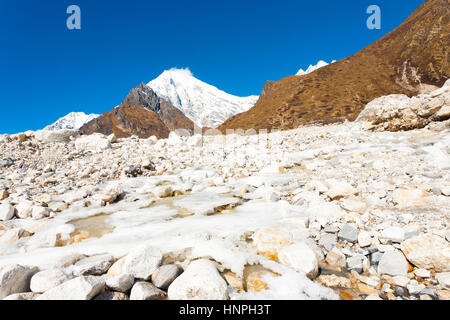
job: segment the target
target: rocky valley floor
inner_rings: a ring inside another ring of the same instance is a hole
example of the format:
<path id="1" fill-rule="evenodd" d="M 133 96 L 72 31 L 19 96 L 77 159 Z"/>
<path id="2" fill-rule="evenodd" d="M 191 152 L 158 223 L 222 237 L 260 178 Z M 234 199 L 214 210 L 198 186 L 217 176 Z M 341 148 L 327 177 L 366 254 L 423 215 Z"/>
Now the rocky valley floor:
<path id="1" fill-rule="evenodd" d="M 132 138 L 120 139 L 98 135 L 73 137 L 71 132 L 24 133 L 0 138 L 0 298 L 11 299 L 359 299 L 450 299 L 450 130 L 447 122 L 408 132 L 370 132 L 358 123 L 347 123 L 326 126 L 307 126 L 289 131 L 249 136 L 203 136 L 181 137 L 173 133 L 165 140 Z"/>

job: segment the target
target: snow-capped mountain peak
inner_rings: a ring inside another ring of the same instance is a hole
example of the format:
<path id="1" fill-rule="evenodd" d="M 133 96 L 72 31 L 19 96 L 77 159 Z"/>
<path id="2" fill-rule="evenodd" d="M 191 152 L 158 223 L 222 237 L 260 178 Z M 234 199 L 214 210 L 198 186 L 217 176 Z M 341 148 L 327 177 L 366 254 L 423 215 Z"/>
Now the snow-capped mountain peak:
<path id="1" fill-rule="evenodd" d="M 67 129 L 76 130 L 78 129 L 88 122 L 98 117 L 98 114 L 86 114 L 83 112 L 72 112 L 59 119 L 54 123 L 44 128 L 44 130 L 62 130 Z"/>
<path id="2" fill-rule="evenodd" d="M 161 97 L 163 97 L 181 111 L 199 127 L 208 127 L 215 128 L 234 115 L 247 111 L 257 102 L 259 96 L 240 97 L 229 94 L 194 77 L 189 69 L 177 69 L 173 68 L 165 71 L 157 78 L 146 84 Z"/>
<path id="3" fill-rule="evenodd" d="M 305 75 L 313 72 L 320 68 L 324 67 L 325 66 L 329 65 L 328 63 L 322 60 L 321 60 L 315 65 L 310 65 L 306 71 L 305 71 L 302 69 L 299 70 L 296 75 L 301 76 L 301 75 Z M 334 60 L 330 63 L 332 63 L 336 62 L 336 60 Z"/>

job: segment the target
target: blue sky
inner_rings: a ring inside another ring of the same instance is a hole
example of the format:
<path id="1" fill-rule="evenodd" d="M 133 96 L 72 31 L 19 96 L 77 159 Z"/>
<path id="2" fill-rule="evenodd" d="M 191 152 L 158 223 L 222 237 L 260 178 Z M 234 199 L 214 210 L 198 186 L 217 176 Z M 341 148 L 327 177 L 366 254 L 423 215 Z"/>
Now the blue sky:
<path id="1" fill-rule="evenodd" d="M 259 93 L 266 80 L 277 80 L 296 73 L 321 59 L 326 61 L 339 60 L 355 53 L 392 30 L 406 19 L 423 1 L 419 0 L 352 0 L 342 1 L 320 0 L 309 1 L 293 0 L 229 0 L 225 1 L 181 0 L 166 1 L 140 0 L 117 1 L 89 0 L 0 0 L 0 91 L 1 97 L 0 134 L 40 129 L 72 111 L 83 111 L 87 113 L 99 113 L 108 111 L 120 103 L 129 91 L 143 81 L 148 82 L 167 69 L 174 67 L 188 67 L 197 78 L 232 94 L 243 96 Z M 81 8 L 81 30 L 68 30 L 66 26 L 66 8 L 73 3 Z M 373 4 L 380 6 L 382 13 L 382 30 L 368 30 L 366 8 Z"/>

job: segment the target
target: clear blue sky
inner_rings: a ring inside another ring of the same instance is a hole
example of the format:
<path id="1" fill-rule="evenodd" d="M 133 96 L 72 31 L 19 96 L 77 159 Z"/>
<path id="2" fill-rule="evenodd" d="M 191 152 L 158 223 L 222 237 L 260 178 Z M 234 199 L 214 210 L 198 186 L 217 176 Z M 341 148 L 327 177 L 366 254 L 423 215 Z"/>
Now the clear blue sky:
<path id="1" fill-rule="evenodd" d="M 305 68 L 321 59 L 326 61 L 339 60 L 355 53 L 387 33 L 403 22 L 420 4 L 423 0 L 349 0 L 343 1 L 321 0 L 306 1 L 298 0 L 226 0 L 175 0 L 171 1 L 135 0 L 122 1 L 86 0 L 0 0 L 0 91 L 1 97 L 0 134 L 40 129 L 72 111 L 83 111 L 87 113 L 99 113 L 108 111 L 120 103 L 129 91 L 143 81 L 147 82 L 155 78 L 163 71 L 172 67 L 189 67 L 196 77 L 232 94 L 244 96 L 259 93 L 266 80 L 277 80 Z M 366 28 L 366 8 L 372 4 L 380 5 L 382 12 L 382 30 L 370 30 Z M 77 4 L 81 8 L 82 30 L 72 32 L 66 28 L 67 6 Z"/>

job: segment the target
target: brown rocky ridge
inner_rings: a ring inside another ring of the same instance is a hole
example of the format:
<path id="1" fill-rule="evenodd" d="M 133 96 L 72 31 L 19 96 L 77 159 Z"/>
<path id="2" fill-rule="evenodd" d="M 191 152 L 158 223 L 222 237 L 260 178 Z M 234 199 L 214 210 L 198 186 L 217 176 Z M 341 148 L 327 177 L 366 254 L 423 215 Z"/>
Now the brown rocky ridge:
<path id="1" fill-rule="evenodd" d="M 154 135 L 158 138 L 168 138 L 170 131 L 177 129 L 185 129 L 192 133 L 194 129 L 194 123 L 168 101 L 160 97 L 149 87 L 142 82 L 137 88 L 132 89 L 121 105 L 108 112 L 104 113 L 99 117 L 91 121 L 80 128 L 80 133 L 86 135 L 94 133 L 101 133 L 107 135 L 114 133 L 119 138 L 129 137 L 135 135 L 141 138 L 147 138 Z"/>
<path id="2" fill-rule="evenodd" d="M 404 23 L 382 38 L 352 56 L 302 76 L 290 76 L 275 82 L 271 81 L 265 84 L 260 98 L 253 108 L 229 119 L 218 128 L 223 132 L 227 129 L 279 129 L 286 130 L 310 123 L 330 123 L 342 121 L 346 119 L 353 121 L 369 102 L 379 97 L 391 94 L 404 94 L 410 97 L 422 93 L 429 92 L 442 86 L 450 75 L 448 50 L 450 42 L 450 23 L 449 0 L 428 0 L 422 4 Z"/>

